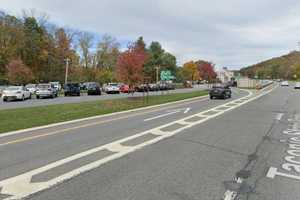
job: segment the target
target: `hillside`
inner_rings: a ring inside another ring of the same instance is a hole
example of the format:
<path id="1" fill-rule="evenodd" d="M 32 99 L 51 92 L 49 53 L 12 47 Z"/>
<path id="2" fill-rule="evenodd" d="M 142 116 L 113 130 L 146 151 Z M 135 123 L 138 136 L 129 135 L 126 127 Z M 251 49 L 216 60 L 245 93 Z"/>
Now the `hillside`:
<path id="1" fill-rule="evenodd" d="M 300 52 L 298 51 L 293 51 L 288 54 L 283 56 L 270 59 L 254 65 L 244 68 L 240 70 L 241 74 L 247 76 L 252 77 L 252 78 L 256 76 L 259 78 L 266 78 L 279 79 L 277 78 L 286 79 L 293 79 L 296 72 L 295 73 L 295 68 L 296 64 L 300 64 Z"/>

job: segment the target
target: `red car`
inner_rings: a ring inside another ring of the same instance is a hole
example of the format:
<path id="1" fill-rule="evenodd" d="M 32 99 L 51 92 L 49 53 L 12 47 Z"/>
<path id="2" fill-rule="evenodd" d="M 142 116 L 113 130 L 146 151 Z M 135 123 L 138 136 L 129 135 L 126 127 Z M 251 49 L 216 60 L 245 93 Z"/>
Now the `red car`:
<path id="1" fill-rule="evenodd" d="M 130 89 L 128 85 L 122 85 L 120 88 L 120 92 L 125 93 L 129 93 L 130 91 Z"/>

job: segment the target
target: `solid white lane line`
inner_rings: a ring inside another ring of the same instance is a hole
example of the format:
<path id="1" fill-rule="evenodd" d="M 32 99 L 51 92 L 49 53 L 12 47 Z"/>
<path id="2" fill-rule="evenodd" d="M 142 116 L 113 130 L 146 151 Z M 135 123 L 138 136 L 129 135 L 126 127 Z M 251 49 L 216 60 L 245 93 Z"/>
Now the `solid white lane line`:
<path id="1" fill-rule="evenodd" d="M 262 93 L 253 97 L 252 92 L 249 91 L 249 95 L 247 97 L 252 97 L 248 101 L 245 101 L 223 112 L 219 112 L 213 115 L 207 116 L 205 118 L 195 122 L 187 122 L 187 120 L 196 116 L 202 116 L 202 113 L 208 112 L 224 105 L 220 105 L 214 108 L 207 110 L 201 112 L 169 123 L 129 137 L 92 149 L 55 162 L 42 167 L 17 176 L 0 181 L 1 194 L 9 195 L 13 196 L 3 199 L 6 200 L 11 200 L 20 199 L 41 191 L 49 188 L 57 184 L 72 178 L 80 174 L 81 173 L 89 171 L 98 167 L 105 163 L 122 157 L 130 153 L 134 152 L 147 146 L 153 144 L 170 137 L 182 131 L 197 125 L 235 109 L 264 95 L 272 91 L 271 89 L 270 91 Z M 54 168 L 99 151 L 102 150 L 110 150 L 116 153 L 111 155 L 94 162 L 71 171 L 67 173 L 46 182 L 35 183 L 31 183 L 31 178 L 35 175 L 39 174 Z M 135 146 L 125 146 L 121 144 L 134 139 L 148 134 L 153 134 L 158 135 L 158 137 L 142 143 Z M 183 127 L 170 131 L 161 131 L 165 128 L 180 123 L 185 125 Z"/>

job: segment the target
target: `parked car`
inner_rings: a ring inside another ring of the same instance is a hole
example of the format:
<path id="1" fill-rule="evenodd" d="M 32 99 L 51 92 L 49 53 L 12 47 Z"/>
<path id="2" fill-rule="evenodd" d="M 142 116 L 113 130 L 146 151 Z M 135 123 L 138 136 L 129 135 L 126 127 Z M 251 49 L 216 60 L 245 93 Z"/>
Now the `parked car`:
<path id="1" fill-rule="evenodd" d="M 158 84 L 159 90 L 164 91 L 162 90 L 167 90 L 168 88 L 167 84 L 162 82 Z"/>
<path id="2" fill-rule="evenodd" d="M 229 86 L 224 86 L 220 85 L 218 86 L 213 86 L 211 90 L 209 92 L 210 99 L 217 98 L 223 98 L 221 99 L 231 98 L 232 94 L 231 90 Z"/>
<path id="3" fill-rule="evenodd" d="M 120 88 L 120 92 L 123 93 L 129 93 L 130 92 L 130 88 L 129 85 L 123 84 Z"/>
<path id="4" fill-rule="evenodd" d="M 283 86 L 286 87 L 284 86 L 288 87 L 289 86 L 289 82 L 287 81 L 282 81 L 281 84 L 281 86 Z"/>
<path id="5" fill-rule="evenodd" d="M 134 89 L 138 92 L 149 92 L 150 90 L 150 89 L 149 85 L 145 84 L 142 84 L 138 86 Z"/>
<path id="6" fill-rule="evenodd" d="M 158 91 L 159 89 L 159 85 L 157 84 L 149 84 L 149 90 L 152 91 Z"/>
<path id="7" fill-rule="evenodd" d="M 118 83 L 110 83 L 104 86 L 104 91 L 108 94 L 119 94 L 120 92 L 120 88 Z"/>
<path id="8" fill-rule="evenodd" d="M 99 84 L 99 83 L 94 82 L 90 82 L 87 86 L 87 94 L 90 95 L 101 95 L 101 88 Z"/>
<path id="9" fill-rule="evenodd" d="M 54 88 L 58 91 L 61 91 L 62 87 L 60 83 L 61 82 L 55 81 L 57 82 L 50 82 L 50 84 L 52 84 Z"/>
<path id="10" fill-rule="evenodd" d="M 67 96 L 80 96 L 80 84 L 78 83 L 67 83 L 64 88 L 64 95 Z"/>
<path id="11" fill-rule="evenodd" d="M 35 94 L 37 90 L 37 85 L 35 84 L 27 84 L 25 87 L 26 89 L 30 91 L 31 95 Z"/>
<path id="12" fill-rule="evenodd" d="M 295 88 L 296 89 L 300 89 L 300 82 L 296 82 L 294 89 Z"/>
<path id="13" fill-rule="evenodd" d="M 31 98 L 31 94 L 29 90 L 22 86 L 9 86 L 9 87 L 4 90 L 3 89 L 2 96 L 3 101 L 20 100 L 24 101 L 25 99 L 29 99 Z"/>
<path id="14" fill-rule="evenodd" d="M 58 92 L 56 88 L 51 84 L 49 83 L 45 83 L 47 84 L 39 84 L 37 85 L 36 96 L 37 99 L 44 98 L 54 98 L 58 96 Z"/>
<path id="15" fill-rule="evenodd" d="M 168 90 L 175 90 L 175 84 L 171 83 L 166 83 L 167 89 Z"/>
<path id="16" fill-rule="evenodd" d="M 0 98 L 2 95 L 3 90 L 4 90 L 9 86 L 6 86 L 0 85 Z"/>

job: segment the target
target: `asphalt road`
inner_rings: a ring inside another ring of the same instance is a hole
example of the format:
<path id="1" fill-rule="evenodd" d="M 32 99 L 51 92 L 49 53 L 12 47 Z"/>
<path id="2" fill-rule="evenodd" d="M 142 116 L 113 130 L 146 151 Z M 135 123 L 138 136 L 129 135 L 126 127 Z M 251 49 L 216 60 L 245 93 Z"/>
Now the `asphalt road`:
<path id="1" fill-rule="evenodd" d="M 87 96 L 87 94 L 86 93 L 82 93 L 80 97 L 68 97 L 60 96 L 57 98 L 52 99 L 50 98 L 40 99 L 36 99 L 34 95 L 32 99 L 24 101 L 3 102 L 1 98 L 0 99 L 0 110 L 28 107 L 42 106 L 49 105 L 61 104 L 74 103 L 86 102 L 100 100 L 114 99 L 121 98 L 127 98 L 129 94 L 108 94 L 104 93 L 103 92 L 101 96 Z M 170 93 L 170 94 L 175 93 L 184 93 L 202 90 L 208 89 L 206 85 L 200 85 L 198 86 L 193 87 L 195 88 L 181 89 L 173 90 L 169 91 L 149 92 L 149 95 L 158 95 Z M 133 94 L 135 95 L 133 96 L 143 96 L 143 93 L 139 93 L 137 92 Z"/>
<path id="2" fill-rule="evenodd" d="M 300 133 L 296 131 L 300 126 L 300 92 L 290 88 L 283 88 L 279 87 L 274 89 L 252 94 L 246 91 L 235 90 L 232 100 L 209 100 L 205 98 L 178 103 L 166 106 L 107 116 L 70 124 L 17 134 L 0 136 L 0 199 L 10 200 L 15 198 L 26 197 L 31 200 L 151 200 L 155 199 L 190 200 L 220 200 L 226 194 L 237 195 L 242 200 L 300 200 L 300 182 L 298 169 L 295 164 L 297 156 L 290 158 L 292 153 L 296 155 L 298 151 L 290 151 L 300 146 L 289 146 L 295 138 Z M 241 174 L 239 180 L 235 179 L 237 173 Z"/>

